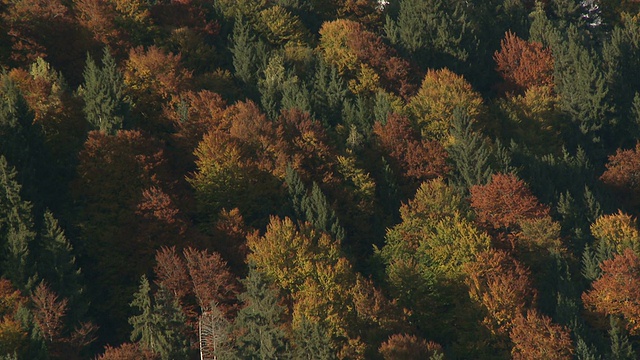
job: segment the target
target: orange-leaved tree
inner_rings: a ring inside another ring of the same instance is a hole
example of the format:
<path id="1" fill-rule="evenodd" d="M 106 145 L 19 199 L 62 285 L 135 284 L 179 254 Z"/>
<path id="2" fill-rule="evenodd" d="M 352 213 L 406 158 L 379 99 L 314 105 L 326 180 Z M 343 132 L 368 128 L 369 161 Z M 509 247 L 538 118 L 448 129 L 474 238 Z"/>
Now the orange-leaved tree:
<path id="1" fill-rule="evenodd" d="M 408 118 L 392 113 L 387 118 L 386 125 L 376 122 L 374 126 L 374 132 L 377 138 L 379 147 L 388 157 L 395 171 L 400 174 L 408 184 L 412 193 L 416 186 L 424 181 L 439 177 L 443 177 L 451 170 L 447 160 L 448 155 L 444 148 L 438 141 L 422 139 L 420 132 L 413 127 Z"/>
<path id="2" fill-rule="evenodd" d="M 340 19 L 324 23 L 319 32 L 321 37 L 319 47 L 322 58 L 328 63 L 336 67 L 340 73 L 348 75 L 349 81 L 349 87 L 354 94 L 375 94 L 378 88 L 383 88 L 406 98 L 416 91 L 410 77 L 410 66 L 407 61 L 397 56 L 394 50 L 385 44 L 379 36 L 367 30 L 360 23 L 349 20 Z"/>
<path id="3" fill-rule="evenodd" d="M 387 339 L 379 348 L 379 352 L 385 360 L 403 360 L 424 359 L 428 359 L 435 355 L 443 354 L 443 349 L 439 344 L 419 338 L 418 336 L 406 334 L 394 334 Z"/>
<path id="4" fill-rule="evenodd" d="M 495 52 L 494 57 L 498 71 L 505 81 L 504 90 L 521 93 L 535 86 L 553 87 L 554 83 L 553 75 L 554 71 L 554 59 L 549 48 L 544 48 L 541 43 L 528 41 L 522 39 L 510 31 L 505 32 L 505 38 L 501 40 L 501 49 Z"/>
<path id="5" fill-rule="evenodd" d="M 609 315 L 622 316 L 625 323 L 626 327 L 632 335 L 637 335 L 640 331 L 640 260 L 636 254 L 630 249 L 626 249 L 623 253 L 617 255 L 611 259 L 603 261 L 600 266 L 602 270 L 602 276 L 597 280 L 592 283 L 592 289 L 582 294 L 582 298 L 587 308 L 598 313 Z"/>
<path id="6" fill-rule="evenodd" d="M 567 360 L 572 359 L 573 349 L 573 345 L 569 330 L 562 326 L 552 323 L 550 318 L 544 315 L 540 314 L 535 310 L 530 310 L 524 315 L 518 315 L 513 323 L 510 335 L 511 340 L 513 343 L 512 354 L 512 358 L 516 360 L 531 360 L 538 359 L 561 360 Z"/>
<path id="7" fill-rule="evenodd" d="M 604 184 L 618 194 L 622 202 L 634 208 L 640 205 L 640 142 L 638 142 L 635 148 L 626 150 L 618 149 L 615 154 L 609 156 L 606 165 L 606 171 L 601 175 L 600 179 Z"/>
<path id="8" fill-rule="evenodd" d="M 475 185 L 470 189 L 471 195 L 471 205 L 477 215 L 477 221 L 490 229 L 500 230 L 508 232 L 517 228 L 522 220 L 526 220 L 540 218 L 548 215 L 549 211 L 548 207 L 539 203 L 538 199 L 533 195 L 524 181 L 519 179 L 516 175 L 510 174 L 502 174 L 498 173 L 493 175 L 490 182 L 486 185 Z"/>
<path id="9" fill-rule="evenodd" d="M 481 303 L 488 313 L 484 320 L 484 324 L 494 333 L 505 335 L 509 333 L 517 316 L 522 314 L 525 310 L 530 308 L 535 304 L 536 292 L 531 283 L 529 270 L 505 252 L 500 250 L 490 250 L 476 255 L 476 260 L 466 265 L 465 270 L 467 274 L 466 282 L 469 288 L 471 298 Z"/>

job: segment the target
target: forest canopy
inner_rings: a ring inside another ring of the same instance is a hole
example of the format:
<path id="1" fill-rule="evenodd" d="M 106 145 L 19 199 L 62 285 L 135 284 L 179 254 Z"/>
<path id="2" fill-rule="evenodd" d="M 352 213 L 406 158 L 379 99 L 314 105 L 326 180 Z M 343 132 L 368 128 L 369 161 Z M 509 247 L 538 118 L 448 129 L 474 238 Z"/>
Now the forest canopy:
<path id="1" fill-rule="evenodd" d="M 120 359 L 332 359 L 637 359 L 640 352 L 640 2 L 627 0 L 0 0 L 0 359 Z"/>

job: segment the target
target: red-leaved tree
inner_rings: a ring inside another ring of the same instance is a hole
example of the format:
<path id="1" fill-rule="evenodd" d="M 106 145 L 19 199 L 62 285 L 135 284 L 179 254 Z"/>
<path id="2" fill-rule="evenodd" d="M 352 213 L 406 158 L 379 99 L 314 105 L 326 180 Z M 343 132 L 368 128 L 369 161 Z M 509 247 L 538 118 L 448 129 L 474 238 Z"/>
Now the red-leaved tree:
<path id="1" fill-rule="evenodd" d="M 636 335 L 640 333 L 640 259 L 631 249 L 627 249 L 621 254 L 616 255 L 613 259 L 605 260 L 600 266 L 602 270 L 602 276 L 597 280 L 592 283 L 592 289 L 582 295 L 582 299 L 588 309 L 606 315 L 611 315 L 622 316 L 627 328 L 632 335 Z"/>
<path id="2" fill-rule="evenodd" d="M 477 221 L 489 228 L 508 231 L 513 230 L 521 220 L 540 218 L 548 215 L 549 211 L 548 207 L 539 203 L 538 199 L 533 195 L 524 181 L 519 179 L 514 174 L 502 174 L 498 173 L 493 175 L 491 181 L 486 185 L 475 185 L 470 189 L 471 195 L 471 205 L 477 215 Z"/>
<path id="3" fill-rule="evenodd" d="M 640 205 L 640 142 L 637 142 L 635 149 L 626 150 L 618 149 L 614 155 L 609 156 L 606 166 L 606 170 L 599 179 L 607 186 L 620 195 L 620 199 L 625 203 L 633 207 Z"/>
<path id="4" fill-rule="evenodd" d="M 554 67 L 554 59 L 551 53 L 550 49 L 544 48 L 541 43 L 527 41 L 520 38 L 509 30 L 501 42 L 501 50 L 495 52 L 494 57 L 497 66 L 497 70 L 503 78 L 505 82 L 505 91 L 522 93 L 533 86 L 542 86 L 553 87 L 554 81 L 553 77 Z"/>
<path id="5" fill-rule="evenodd" d="M 552 323 L 550 318 L 544 315 L 538 313 L 534 310 L 529 310 L 526 315 L 520 315 L 516 317 L 510 335 L 511 340 L 514 345 L 512 349 L 512 359 L 517 360 L 535 360 L 539 359 L 558 360 L 567 360 L 572 359 L 573 349 L 573 345 L 569 330 L 559 325 Z"/>

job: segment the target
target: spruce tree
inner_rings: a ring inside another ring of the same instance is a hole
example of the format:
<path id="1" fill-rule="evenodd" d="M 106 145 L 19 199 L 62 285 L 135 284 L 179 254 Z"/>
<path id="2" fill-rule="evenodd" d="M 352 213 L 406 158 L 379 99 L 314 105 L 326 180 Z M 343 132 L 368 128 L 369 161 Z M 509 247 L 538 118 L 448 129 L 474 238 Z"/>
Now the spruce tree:
<path id="1" fill-rule="evenodd" d="M 461 71 L 467 66 L 470 55 L 476 51 L 477 40 L 472 31 L 471 19 L 467 16 L 465 2 L 440 0 L 426 2 L 421 0 L 400 0 L 399 10 L 396 18 L 387 17 L 385 31 L 391 43 L 401 47 L 404 53 L 411 56 L 423 68 L 438 68 L 447 67 L 457 72 Z"/>
<path id="2" fill-rule="evenodd" d="M 342 113 L 342 107 L 347 94 L 347 88 L 335 67 L 332 67 L 320 59 L 317 66 L 313 83 L 312 102 L 313 111 L 317 118 L 321 120 L 326 127 L 336 126 Z"/>
<path id="3" fill-rule="evenodd" d="M 492 174 L 492 170 L 489 164 L 491 154 L 486 142 L 480 133 L 473 130 L 473 120 L 466 112 L 455 109 L 453 117 L 452 126 L 450 133 L 454 140 L 453 144 L 448 150 L 450 156 L 455 165 L 455 173 L 454 175 L 455 183 L 460 187 L 467 190 L 474 185 L 483 185 L 488 182 Z"/>
<path id="4" fill-rule="evenodd" d="M 109 134 L 113 134 L 123 127 L 127 110 L 127 105 L 124 96 L 124 82 L 122 73 L 118 69 L 114 59 L 107 48 L 105 48 L 102 60 L 102 67 L 98 66 L 89 54 L 87 56 L 86 65 L 84 71 L 84 83 L 78 91 L 84 101 L 84 113 L 87 121 L 93 129 L 96 129 Z"/>
<path id="5" fill-rule="evenodd" d="M 326 198 L 315 181 L 312 186 L 311 193 L 303 199 L 302 207 L 304 208 L 306 220 L 310 222 L 315 228 L 327 232 L 333 236 L 336 240 L 340 241 L 344 240 L 345 234 L 344 228 L 340 224 L 334 210 L 330 207 Z"/>
<path id="6" fill-rule="evenodd" d="M 0 155 L 0 239 L 3 250 L 2 265 L 4 276 L 8 279 L 20 290 L 25 290 L 30 286 L 29 278 L 34 276 L 29 259 L 29 247 L 35 236 L 30 203 L 22 200 L 20 193 L 21 187 L 16 180 L 17 174 L 15 170 L 9 166 L 4 156 Z"/>
<path id="7" fill-rule="evenodd" d="M 285 180 L 288 186 L 290 198 L 293 206 L 294 211 L 298 220 L 310 222 L 314 228 L 329 233 L 336 239 L 340 241 L 344 240 L 345 235 L 345 231 L 340 224 L 334 210 L 330 207 L 326 198 L 319 186 L 313 181 L 310 193 L 306 188 L 300 177 L 289 165 L 286 170 Z"/>
<path id="8" fill-rule="evenodd" d="M 256 79 L 257 66 L 256 41 L 251 33 L 251 28 L 247 21 L 240 16 L 235 19 L 231 41 L 232 45 L 231 50 L 233 58 L 233 64 L 235 71 L 234 76 L 247 85 L 256 84 Z"/>
<path id="9" fill-rule="evenodd" d="M 131 335 L 131 341 L 137 341 L 144 348 L 155 351 L 165 342 L 158 328 L 159 322 L 158 316 L 154 311 L 151 290 L 149 282 L 144 274 L 140 281 L 140 285 L 138 290 L 134 295 L 134 299 L 130 304 L 132 308 L 137 308 L 140 313 L 129 318 L 129 322 L 133 328 Z"/>
<path id="10" fill-rule="evenodd" d="M 579 360 L 600 360 L 603 358 L 599 355 L 596 348 L 587 344 L 582 337 L 576 336 L 575 357 Z"/>
<path id="11" fill-rule="evenodd" d="M 82 284 L 81 271 L 76 262 L 76 258 L 74 255 L 74 249 L 51 212 L 46 210 L 44 216 L 42 228 L 40 232 L 38 244 L 38 259 L 37 266 L 38 272 L 47 282 L 56 293 L 69 301 L 70 307 L 77 314 L 86 312 L 86 305 L 83 304 L 82 299 L 84 291 Z"/>
<path id="12" fill-rule="evenodd" d="M 189 358 L 190 352 L 188 339 L 186 337 L 187 331 L 186 318 L 178 301 L 168 289 L 161 286 L 155 294 L 155 300 L 154 311 L 159 321 L 159 332 L 160 334 L 158 348 L 153 350 L 159 353 L 163 360 L 184 359 Z"/>
<path id="13" fill-rule="evenodd" d="M 612 316 L 610 319 L 610 326 L 609 335 L 611 346 L 611 351 L 608 360 L 630 360 L 637 359 L 636 354 L 626 334 L 624 329 L 619 325 L 619 320 Z"/>
<path id="14" fill-rule="evenodd" d="M 131 306 L 137 308 L 141 313 L 130 318 L 129 322 L 133 327 L 131 334 L 131 341 L 138 341 L 141 346 L 158 354 L 163 360 L 182 359 L 189 357 L 189 345 L 185 335 L 187 331 L 185 323 L 186 319 L 179 304 L 170 291 L 162 287 L 156 292 L 154 301 L 148 279 L 143 274 L 138 292 L 135 293 Z"/>
<path id="15" fill-rule="evenodd" d="M 0 152 L 12 166 L 16 167 L 19 173 L 17 180 L 25 187 L 25 191 L 29 198 L 33 199 L 37 197 L 35 186 L 37 180 L 35 156 L 43 154 L 40 142 L 34 129 L 33 122 L 34 117 L 17 85 L 7 74 L 0 76 Z"/>
<path id="16" fill-rule="evenodd" d="M 286 338 L 280 322 L 285 309 L 278 303 L 278 292 L 274 290 L 260 272 L 254 268 L 250 268 L 248 276 L 243 282 L 246 289 L 244 293 L 240 294 L 239 298 L 245 306 L 239 311 L 234 326 L 240 331 L 237 341 L 240 357 L 244 359 L 259 359 L 263 360 L 288 358 Z"/>
<path id="17" fill-rule="evenodd" d="M 303 360 L 333 360 L 337 359 L 336 352 L 332 345 L 331 340 L 326 331 L 319 323 L 311 321 L 303 316 L 299 323 L 294 329 L 294 343 L 293 358 Z"/>

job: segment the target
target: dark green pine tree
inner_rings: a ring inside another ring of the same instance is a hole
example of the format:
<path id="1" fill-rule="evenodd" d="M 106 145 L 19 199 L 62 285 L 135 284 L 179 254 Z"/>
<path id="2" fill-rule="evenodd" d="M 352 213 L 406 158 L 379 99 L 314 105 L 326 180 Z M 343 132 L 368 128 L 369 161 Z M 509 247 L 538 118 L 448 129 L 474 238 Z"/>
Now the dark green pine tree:
<path id="1" fill-rule="evenodd" d="M 378 91 L 376 95 L 374 104 L 373 109 L 374 118 L 375 122 L 386 125 L 387 119 L 389 115 L 393 112 L 393 109 L 391 100 L 390 95 L 382 91 Z"/>
<path id="2" fill-rule="evenodd" d="M 285 177 L 285 181 L 287 185 L 288 190 L 290 199 L 292 204 L 295 215 L 301 220 L 304 214 L 304 210 L 302 206 L 303 200 L 307 195 L 307 190 L 302 180 L 296 171 L 288 164 L 286 168 Z"/>
<path id="3" fill-rule="evenodd" d="M 258 80 L 258 86 L 262 108 L 266 114 L 270 119 L 275 120 L 279 113 L 282 97 L 282 87 L 285 81 L 286 73 L 283 57 L 277 54 L 270 58 L 264 70 Z"/>
<path id="4" fill-rule="evenodd" d="M 345 236 L 345 231 L 340 224 L 334 210 L 330 207 L 326 198 L 317 184 L 313 181 L 311 193 L 308 191 L 296 171 L 287 166 L 285 180 L 289 189 L 290 198 L 292 202 L 294 211 L 298 220 L 310 222 L 316 229 L 329 233 L 336 239 L 340 241 L 344 240 Z"/>
<path id="5" fill-rule="evenodd" d="M 602 360 L 602 357 L 598 353 L 597 349 L 593 346 L 589 346 L 580 336 L 576 336 L 575 358 L 579 360 Z"/>
<path id="6" fill-rule="evenodd" d="M 32 312 L 27 306 L 20 306 L 16 312 L 15 318 L 22 326 L 22 328 L 27 330 L 26 335 L 28 339 L 28 344 L 27 348 L 22 350 L 15 358 L 16 360 L 27 359 L 48 359 L 50 358 L 45 340 L 40 329 L 35 320 Z M 10 356 L 9 359 L 13 359 Z"/>
<path id="7" fill-rule="evenodd" d="M 118 130 L 123 128 L 128 106 L 124 97 L 124 82 L 122 73 L 118 69 L 114 59 L 107 48 L 105 48 L 102 60 L 102 67 L 99 67 L 88 54 L 84 71 L 84 83 L 78 91 L 84 101 L 84 113 L 87 120 L 91 127 L 109 134 L 114 134 Z"/>
<path id="8" fill-rule="evenodd" d="M 295 75 L 291 72 L 289 72 L 287 78 L 281 88 L 282 93 L 281 106 L 281 110 L 294 109 L 298 109 L 311 114 L 312 109 L 311 104 L 311 95 L 305 83 L 302 81 Z"/>
<path id="9" fill-rule="evenodd" d="M 294 359 L 305 360 L 333 360 L 337 359 L 336 352 L 332 345 L 331 340 L 326 331 L 320 324 L 310 321 L 304 316 L 298 325 L 294 330 L 294 348 L 292 354 Z"/>
<path id="10" fill-rule="evenodd" d="M 594 151 L 601 151 L 615 141 L 614 137 L 617 121 L 614 117 L 615 108 L 610 102 L 609 90 L 606 80 L 601 60 L 585 44 L 584 35 L 573 25 L 567 29 L 567 36 L 560 46 L 551 47 L 555 58 L 555 76 L 556 90 L 560 97 L 560 108 L 576 126 L 580 136 L 572 140 L 593 155 Z"/>
<path id="11" fill-rule="evenodd" d="M 330 207 L 326 198 L 318 185 L 314 181 L 311 192 L 303 201 L 302 205 L 305 211 L 305 218 L 317 229 L 325 231 L 332 235 L 336 239 L 340 241 L 344 240 L 345 236 L 345 231 L 340 224 L 335 211 Z"/>
<path id="12" fill-rule="evenodd" d="M 159 321 L 159 332 L 160 334 L 158 346 L 155 350 L 160 355 L 163 360 L 186 359 L 190 359 L 190 345 L 186 335 L 188 331 L 186 323 L 186 317 L 183 312 L 178 301 L 168 289 L 160 287 L 155 295 L 155 300 L 154 311 Z"/>
<path id="13" fill-rule="evenodd" d="M 20 178 L 16 178 L 21 184 L 26 186 L 25 190 L 31 198 L 36 198 L 33 187 L 36 180 L 35 171 L 36 165 L 33 157 L 34 153 L 40 153 L 39 142 L 33 128 L 33 115 L 29 109 L 19 89 L 16 84 L 7 74 L 0 76 L 0 154 L 6 157 L 7 161 L 18 169 Z"/>
<path id="14" fill-rule="evenodd" d="M 246 291 L 238 296 L 245 307 L 240 310 L 235 321 L 235 326 L 238 332 L 237 343 L 239 355 L 242 359 L 258 359 L 263 360 L 288 358 L 287 343 L 284 332 L 281 325 L 284 309 L 278 302 L 278 292 L 272 288 L 263 275 L 254 268 L 250 268 L 247 278 L 243 281 Z"/>
<path id="15" fill-rule="evenodd" d="M 312 108 L 316 118 L 320 119 L 326 127 L 336 126 L 342 114 L 342 107 L 347 95 L 347 87 L 335 68 L 330 66 L 320 59 L 317 66 L 313 83 L 312 104 Z"/>
<path id="16" fill-rule="evenodd" d="M 138 341 L 141 346 L 158 354 L 163 360 L 184 359 L 189 358 L 189 346 L 186 336 L 187 331 L 186 324 L 186 318 L 177 301 L 170 291 L 162 287 L 157 291 L 154 302 L 149 282 L 143 274 L 138 292 L 134 296 L 131 306 L 137 308 L 141 313 L 130 318 L 129 323 L 133 326 L 131 341 Z"/>
<path id="17" fill-rule="evenodd" d="M 139 290 L 134 294 L 134 298 L 130 305 L 133 308 L 138 308 L 139 314 L 129 318 L 129 322 L 133 328 L 131 335 L 131 340 L 136 341 L 144 348 L 155 351 L 160 348 L 165 341 L 162 337 L 159 327 L 160 321 L 158 314 L 154 310 L 150 285 L 148 280 L 144 274 L 140 282 Z"/>
<path id="18" fill-rule="evenodd" d="M 634 145 L 636 140 L 640 135 L 640 125 L 637 121 L 635 109 L 637 93 L 640 89 L 640 24 L 636 21 L 632 20 L 625 14 L 625 21 L 614 28 L 608 40 L 603 44 L 602 53 L 607 85 L 611 90 L 609 94 L 609 101 L 615 105 L 616 115 L 619 119 L 614 136 L 613 147 L 630 147 Z"/>
<path id="19" fill-rule="evenodd" d="M 373 112 L 374 104 L 372 100 L 363 96 L 358 96 L 355 100 L 355 102 L 347 98 L 344 100 L 342 114 L 343 124 L 347 127 L 355 128 L 356 130 L 366 138 L 371 134 L 374 122 L 374 114 Z"/>
<path id="20" fill-rule="evenodd" d="M 255 87 L 257 83 L 257 76 L 258 68 L 263 64 L 259 64 L 259 56 L 258 52 L 261 46 L 253 34 L 250 24 L 241 16 L 237 16 L 234 23 L 232 34 L 230 40 L 232 45 L 230 48 L 232 55 L 233 64 L 235 71 L 234 76 L 246 85 Z"/>
<path id="21" fill-rule="evenodd" d="M 40 232 L 36 255 L 38 260 L 36 266 L 41 277 L 46 280 L 53 290 L 62 297 L 68 299 L 70 308 L 73 309 L 73 313 L 80 316 L 87 310 L 85 302 L 82 298 L 84 293 L 81 271 L 76 262 L 73 247 L 66 237 L 64 232 L 60 227 L 57 221 L 49 210 L 45 210 L 44 219 Z"/>
<path id="22" fill-rule="evenodd" d="M 455 184 L 466 191 L 472 186 L 486 184 L 489 180 L 492 174 L 490 163 L 491 152 L 482 134 L 473 130 L 473 120 L 464 112 L 457 109 L 453 113 L 452 125 L 450 133 L 454 140 L 454 144 L 448 149 L 449 155 L 455 166 L 454 179 Z"/>
<path id="23" fill-rule="evenodd" d="M 625 330 L 620 326 L 618 318 L 610 317 L 610 325 L 609 336 L 611 344 L 611 351 L 608 360 L 630 360 L 637 359 L 636 354 L 630 341 L 625 333 Z"/>
<path id="24" fill-rule="evenodd" d="M 477 42 L 472 30 L 471 22 L 466 13 L 466 3 L 462 1 L 456 1 L 438 0 L 426 2 L 421 0 L 400 0 L 397 18 L 387 17 L 385 28 L 386 35 L 392 44 L 400 47 L 405 54 L 411 56 L 423 69 L 447 67 L 456 72 L 461 72 L 468 64 L 469 56 Z"/>
<path id="25" fill-rule="evenodd" d="M 29 247 L 35 237 L 30 203 L 22 200 L 20 193 L 21 187 L 16 180 L 17 175 L 15 169 L 9 166 L 4 156 L 0 155 L 0 240 L 3 251 L 2 262 L 3 275 L 13 283 L 20 290 L 27 290 L 35 279 L 35 275 L 31 268 L 29 256 Z"/>
<path id="26" fill-rule="evenodd" d="M 597 254 L 592 251 L 591 247 L 587 244 L 585 247 L 582 257 L 582 268 L 581 272 L 584 278 L 590 281 L 594 281 L 599 278 L 601 274 L 600 263 Z"/>

